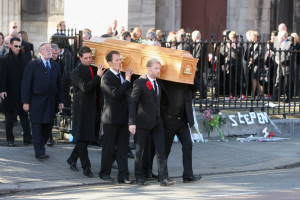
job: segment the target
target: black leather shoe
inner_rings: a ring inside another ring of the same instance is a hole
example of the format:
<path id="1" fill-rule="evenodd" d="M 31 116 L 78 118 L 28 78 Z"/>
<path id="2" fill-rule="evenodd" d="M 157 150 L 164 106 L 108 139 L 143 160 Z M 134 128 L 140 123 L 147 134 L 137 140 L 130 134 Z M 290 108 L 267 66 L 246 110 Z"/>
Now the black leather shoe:
<path id="1" fill-rule="evenodd" d="M 45 154 L 38 156 L 36 156 L 36 159 L 41 160 L 50 158 L 49 157 L 49 156 Z"/>
<path id="2" fill-rule="evenodd" d="M 120 184 L 132 184 L 132 180 L 131 182 L 128 178 L 122 178 L 124 179 L 119 179 L 118 182 Z"/>
<path id="3" fill-rule="evenodd" d="M 47 142 L 47 146 L 53 146 L 54 145 L 54 141 L 52 140 L 50 140 Z"/>
<path id="4" fill-rule="evenodd" d="M 101 179 L 105 181 L 114 181 L 114 177 L 113 179 L 110 175 L 103 175 L 105 176 L 100 176 Z"/>
<path id="5" fill-rule="evenodd" d="M 8 146 L 11 147 L 15 147 L 15 146 L 14 142 L 8 142 Z"/>
<path id="6" fill-rule="evenodd" d="M 128 158 L 134 159 L 135 158 L 133 153 L 131 152 L 132 151 L 128 152 Z"/>
<path id="7" fill-rule="evenodd" d="M 161 181 L 160 185 L 163 186 L 168 186 L 173 185 L 177 182 L 175 180 L 167 179 L 163 179 L 165 180 Z"/>
<path id="8" fill-rule="evenodd" d="M 67 162 L 70 166 L 70 169 L 74 171 L 79 171 L 76 165 L 76 162 L 73 161 L 69 158 L 67 161 Z"/>
<path id="9" fill-rule="evenodd" d="M 144 179 L 137 179 L 136 181 L 138 185 L 145 186 L 149 185 L 148 184 L 147 181 L 146 183 Z"/>
<path id="10" fill-rule="evenodd" d="M 197 176 L 199 177 L 193 176 L 189 176 L 191 177 L 183 178 L 183 182 L 186 183 L 198 181 L 203 177 L 201 176 Z"/>
<path id="11" fill-rule="evenodd" d="M 90 169 L 84 169 L 83 172 L 84 175 L 88 177 L 93 177 L 93 175 Z"/>

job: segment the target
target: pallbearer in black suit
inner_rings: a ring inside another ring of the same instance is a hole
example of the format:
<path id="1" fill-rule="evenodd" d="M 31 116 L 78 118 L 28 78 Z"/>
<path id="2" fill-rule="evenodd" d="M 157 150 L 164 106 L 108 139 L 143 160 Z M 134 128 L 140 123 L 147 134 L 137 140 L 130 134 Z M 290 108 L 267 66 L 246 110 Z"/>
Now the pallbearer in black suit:
<path id="1" fill-rule="evenodd" d="M 165 132 L 165 142 L 166 154 L 167 159 L 171 151 L 171 146 L 172 146 L 175 134 L 176 134 L 179 140 L 182 145 L 182 158 L 184 171 L 183 172 L 183 181 L 186 183 L 200 180 L 201 177 L 194 176 L 192 166 L 192 146 L 193 146 L 188 125 L 188 123 L 191 128 L 194 124 L 192 105 L 192 95 L 193 85 L 178 83 L 167 81 L 163 81 L 162 84 L 163 84 L 161 106 L 161 112 L 163 120 Z"/>
<path id="2" fill-rule="evenodd" d="M 167 159 L 165 154 L 164 133 L 163 125 L 162 120 L 160 116 L 160 107 L 161 91 L 161 87 L 157 80 L 160 74 L 161 66 L 160 62 L 156 59 L 150 59 L 146 64 L 148 73 L 146 79 L 138 79 L 134 82 L 133 91 L 132 90 L 129 106 L 129 129 L 132 134 L 137 134 L 136 147 L 135 170 L 135 174 L 138 185 L 148 185 L 144 180 L 143 158 L 145 149 L 148 141 L 149 135 L 151 136 L 154 144 L 157 158 L 159 177 L 160 182 L 161 180 L 161 186 L 165 186 L 172 185 L 177 182 L 169 179 L 168 174 L 167 163 Z"/>
<path id="3" fill-rule="evenodd" d="M 103 129 L 104 133 L 103 138 L 103 144 L 101 162 L 101 170 L 99 174 L 100 178 L 107 181 L 113 181 L 114 179 L 110 176 L 113 156 L 116 146 L 116 150 L 115 154 L 119 172 L 117 182 L 122 183 L 130 184 L 129 178 L 127 153 L 129 141 L 128 120 L 128 99 L 130 95 L 131 85 L 130 81 L 133 73 L 133 69 L 128 68 L 125 74 L 125 80 L 120 73 L 121 67 L 121 60 L 119 52 L 115 51 L 111 51 L 107 54 L 106 59 L 110 67 L 103 76 L 101 82 L 101 86 L 104 96 L 104 104 L 102 117 Z"/>
<path id="4" fill-rule="evenodd" d="M 30 119 L 32 126 L 32 141 L 34 145 L 36 159 L 46 159 L 50 157 L 45 154 L 45 145 L 50 136 L 52 129 L 54 121 L 56 107 L 57 105 L 61 111 L 64 107 L 63 100 L 63 93 L 61 85 L 61 81 L 60 70 L 58 64 L 54 61 L 49 59 L 52 57 L 52 52 L 50 43 L 42 43 L 39 47 L 39 52 L 41 57 L 33 61 L 29 62 L 25 69 L 22 81 L 21 92 L 21 99 L 23 104 L 23 108 L 26 112 L 30 110 Z"/>
<path id="5" fill-rule="evenodd" d="M 74 171 L 78 171 L 76 164 L 77 159 L 79 156 L 83 170 L 83 173 L 85 176 L 92 177 L 91 166 L 90 160 L 89 160 L 87 147 L 89 143 L 94 140 L 95 131 L 96 127 L 96 117 L 98 108 L 100 108 L 100 81 L 105 69 L 104 70 L 103 65 L 99 64 L 98 67 L 91 66 L 92 58 L 92 52 L 89 47 L 83 46 L 79 51 L 79 55 L 81 63 L 72 71 L 71 76 L 72 83 L 74 88 L 73 105 L 73 128 L 72 133 L 74 137 L 77 141 L 77 143 L 72 152 L 72 153 L 67 161 L 70 165 L 70 168 Z"/>

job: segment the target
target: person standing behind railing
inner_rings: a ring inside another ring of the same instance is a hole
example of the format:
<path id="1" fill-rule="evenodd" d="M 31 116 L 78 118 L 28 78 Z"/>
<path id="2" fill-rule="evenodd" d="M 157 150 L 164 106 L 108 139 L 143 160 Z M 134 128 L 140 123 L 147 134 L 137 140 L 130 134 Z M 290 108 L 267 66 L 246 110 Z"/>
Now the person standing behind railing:
<path id="1" fill-rule="evenodd" d="M 217 74 L 217 79 L 219 78 L 219 81 L 218 81 L 217 82 L 217 87 L 219 82 L 219 87 L 218 87 L 219 93 L 216 95 L 219 96 L 219 95 L 223 96 L 228 94 L 229 87 L 229 80 L 228 75 L 226 72 L 225 60 L 226 56 L 227 55 L 225 51 L 226 47 L 226 43 L 229 42 L 229 36 L 228 38 L 230 31 L 228 30 L 224 30 L 223 33 L 223 42 L 220 43 L 220 45 L 219 47 L 216 43 L 215 48 L 215 55 L 219 55 L 218 60 L 219 58 L 219 64 L 220 68 L 219 72 L 220 72 L 219 76 Z"/>
<path id="2" fill-rule="evenodd" d="M 205 63 L 201 61 L 205 58 L 206 54 L 204 54 L 201 41 L 201 35 L 200 31 L 197 30 L 192 33 L 192 39 L 194 43 L 191 45 L 192 53 L 193 57 L 199 59 L 197 63 L 197 66 L 194 81 L 197 89 L 198 88 L 199 88 L 200 94 L 200 98 L 202 99 L 206 99 L 207 97 L 206 86 L 203 77 L 203 73 L 204 71 L 202 63 Z"/>
<path id="3" fill-rule="evenodd" d="M 249 71 L 252 76 L 249 76 L 249 80 L 251 80 L 252 84 L 252 98 L 256 97 L 255 96 L 256 90 L 258 87 L 258 99 L 260 99 L 261 98 L 263 94 L 263 90 L 262 85 L 260 81 L 260 73 L 261 73 L 263 69 L 262 46 L 257 43 L 258 41 L 258 32 L 254 31 L 253 30 L 250 34 L 251 41 L 253 42 L 250 46 L 250 52 L 248 60 L 248 65 Z"/>
<path id="4" fill-rule="evenodd" d="M 290 67 L 290 65 L 291 53 L 287 51 L 292 49 L 292 45 L 293 47 L 292 41 L 288 40 L 288 35 L 287 31 L 280 31 L 277 38 L 279 42 L 275 43 L 274 42 L 275 61 L 278 66 L 277 65 L 276 79 L 274 95 L 274 101 L 279 101 L 281 87 L 284 86 L 285 99 L 284 100 L 285 103 L 289 103 L 292 96 L 290 92 L 290 86 L 292 86 L 292 84 L 293 80 L 289 78 L 293 78 L 289 75 L 294 73 L 293 72 L 293 68 Z"/>
<path id="5" fill-rule="evenodd" d="M 263 85 L 264 89 L 264 93 L 269 95 L 263 98 L 266 100 L 272 97 L 273 92 L 273 88 L 274 80 L 273 82 L 274 76 L 274 70 L 275 66 L 274 55 L 273 47 L 272 49 L 273 44 L 271 39 L 267 44 L 267 49 L 265 53 L 264 60 L 264 71 L 262 75 L 261 73 L 261 77 L 264 78 L 264 83 Z"/>
<path id="6" fill-rule="evenodd" d="M 241 58 L 241 53 L 242 48 L 239 43 L 235 43 L 237 42 L 236 36 L 237 38 L 237 36 L 236 32 L 232 31 L 231 31 L 229 35 L 230 42 L 227 43 L 225 49 L 226 54 L 227 52 L 227 56 L 225 60 L 226 66 L 226 70 L 229 75 L 230 85 L 229 84 L 230 92 L 230 96 L 229 98 L 225 98 L 225 100 L 235 100 L 238 93 L 240 91 L 242 71 Z M 243 90 L 240 98 L 244 99 L 246 98 L 243 93 Z"/>

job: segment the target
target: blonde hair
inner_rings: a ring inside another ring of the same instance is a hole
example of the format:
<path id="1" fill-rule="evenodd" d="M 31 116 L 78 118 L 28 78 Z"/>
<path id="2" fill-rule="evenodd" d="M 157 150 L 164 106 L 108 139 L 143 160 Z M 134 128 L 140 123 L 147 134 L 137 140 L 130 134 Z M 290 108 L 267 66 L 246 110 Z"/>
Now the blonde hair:
<path id="1" fill-rule="evenodd" d="M 229 36 L 228 36 L 231 41 L 236 35 L 236 32 L 235 31 L 231 31 L 229 34 Z"/>
<path id="2" fill-rule="evenodd" d="M 149 60 L 148 60 L 146 64 L 147 69 L 148 67 L 152 67 L 154 65 L 152 64 L 159 63 L 161 65 L 160 61 L 158 59 L 154 58 L 153 58 Z"/>
<path id="3" fill-rule="evenodd" d="M 156 35 L 160 37 L 162 37 L 163 36 L 163 32 L 160 30 L 156 30 Z"/>
<path id="4" fill-rule="evenodd" d="M 296 43 L 299 42 L 299 38 L 297 33 L 292 33 L 291 35 L 294 39 L 295 44 Z"/>
<path id="5" fill-rule="evenodd" d="M 134 40 L 138 40 L 136 39 L 142 38 L 142 32 L 140 28 L 139 27 L 135 27 L 132 34 L 132 39 Z M 141 35 L 139 38 L 136 36 L 136 32 L 139 31 L 140 31 Z"/>

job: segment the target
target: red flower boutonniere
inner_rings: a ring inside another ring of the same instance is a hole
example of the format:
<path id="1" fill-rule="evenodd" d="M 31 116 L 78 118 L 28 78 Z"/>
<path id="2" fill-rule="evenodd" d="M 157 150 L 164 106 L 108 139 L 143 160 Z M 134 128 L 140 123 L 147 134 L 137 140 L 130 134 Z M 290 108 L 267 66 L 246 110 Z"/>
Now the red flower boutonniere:
<path id="1" fill-rule="evenodd" d="M 25 53 L 25 51 L 26 50 L 22 49 L 23 53 Z"/>
<path id="2" fill-rule="evenodd" d="M 151 91 L 153 87 L 150 81 L 147 81 L 146 83 L 146 87 Z"/>

